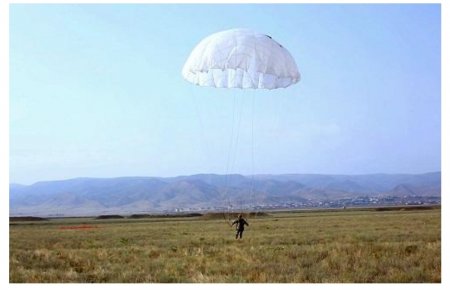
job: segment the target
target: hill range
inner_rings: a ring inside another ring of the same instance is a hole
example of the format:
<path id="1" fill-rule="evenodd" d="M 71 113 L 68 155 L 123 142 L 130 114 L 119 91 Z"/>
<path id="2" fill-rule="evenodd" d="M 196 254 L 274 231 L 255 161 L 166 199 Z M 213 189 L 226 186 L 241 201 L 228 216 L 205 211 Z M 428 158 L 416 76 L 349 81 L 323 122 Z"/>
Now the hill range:
<path id="1" fill-rule="evenodd" d="M 292 203 L 303 204 L 313 201 L 328 201 L 357 198 L 362 196 L 375 197 L 401 197 L 408 196 L 441 197 L 441 172 L 421 174 L 386 174 L 352 175 L 296 174 L 244 176 L 235 174 L 229 175 L 203 174 L 165 178 L 153 177 L 84 178 L 38 182 L 31 185 L 10 184 L 10 216 L 34 215 L 39 216 L 76 216 L 118 213 L 125 214 L 171 211 L 180 209 L 197 210 L 218 210 L 225 208 L 253 207 L 271 204 Z"/>

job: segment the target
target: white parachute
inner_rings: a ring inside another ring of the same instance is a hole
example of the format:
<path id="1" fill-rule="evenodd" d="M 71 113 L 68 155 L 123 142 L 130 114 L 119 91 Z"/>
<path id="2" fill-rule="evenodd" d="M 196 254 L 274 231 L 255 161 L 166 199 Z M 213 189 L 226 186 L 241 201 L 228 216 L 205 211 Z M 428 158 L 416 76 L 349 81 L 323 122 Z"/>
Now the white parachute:
<path id="1" fill-rule="evenodd" d="M 182 70 L 183 78 L 196 85 L 220 88 L 263 89 L 269 90 L 287 87 L 296 83 L 300 80 L 300 74 L 293 58 L 287 49 L 267 35 L 259 33 L 249 29 L 232 29 L 213 34 L 205 38 L 193 49 Z M 237 153 L 242 112 L 242 108 L 245 97 L 238 98 L 236 92 L 230 92 L 234 97 L 231 125 L 231 135 L 225 177 L 224 191 L 221 195 L 223 204 L 227 203 L 228 217 L 223 217 L 230 222 L 230 209 L 243 211 L 256 209 L 254 185 L 254 144 L 253 137 L 254 93 L 250 94 L 252 103 L 251 114 L 251 120 L 247 123 L 251 129 L 251 175 L 252 179 L 250 193 L 236 196 L 229 185 L 229 179 Z M 249 93 L 243 91 L 242 96 Z M 203 124 L 201 116 L 199 116 L 200 122 Z"/>
<path id="2" fill-rule="evenodd" d="M 182 75 L 188 81 L 196 85 L 223 88 L 234 88 L 271 89 L 284 88 L 296 83 L 300 80 L 300 74 L 293 58 L 288 50 L 267 35 L 259 33 L 249 29 L 232 29 L 213 34 L 203 39 L 192 51 L 183 68 Z"/>

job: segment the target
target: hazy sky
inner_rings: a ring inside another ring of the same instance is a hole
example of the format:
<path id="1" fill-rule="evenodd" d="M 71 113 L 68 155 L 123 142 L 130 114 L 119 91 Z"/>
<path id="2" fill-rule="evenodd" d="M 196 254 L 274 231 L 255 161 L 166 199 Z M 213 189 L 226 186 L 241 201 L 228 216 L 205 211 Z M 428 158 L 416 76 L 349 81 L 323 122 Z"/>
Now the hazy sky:
<path id="1" fill-rule="evenodd" d="M 323 173 L 346 174 L 382 173 L 419 173 L 441 170 L 441 96 L 440 5 L 304 5 L 192 5 L 45 5 L 15 4 L 10 6 L 10 181 L 28 184 L 37 181 L 81 177 L 148 176 L 171 176 L 200 173 Z M 269 91 L 207 88 L 194 86 L 181 78 L 181 69 L 190 52 L 201 39 L 215 32 L 236 27 L 250 28 L 269 35 L 289 50 L 296 61 L 302 76 L 300 83 L 288 88 Z"/>

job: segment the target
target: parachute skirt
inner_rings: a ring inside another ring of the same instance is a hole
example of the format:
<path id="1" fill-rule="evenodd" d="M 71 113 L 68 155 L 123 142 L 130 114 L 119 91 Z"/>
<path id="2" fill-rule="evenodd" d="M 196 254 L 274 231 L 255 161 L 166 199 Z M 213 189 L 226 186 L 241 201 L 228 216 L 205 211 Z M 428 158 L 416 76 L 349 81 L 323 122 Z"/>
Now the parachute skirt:
<path id="1" fill-rule="evenodd" d="M 280 88 L 286 88 L 296 81 L 290 77 L 279 77 L 275 75 L 255 72 L 250 73 L 241 69 L 211 69 L 205 72 L 198 72 L 196 73 L 188 72 L 184 75 L 185 79 L 194 84 L 201 86 L 206 86 L 220 88 L 230 88 L 253 89 L 268 89 L 270 90 Z"/>

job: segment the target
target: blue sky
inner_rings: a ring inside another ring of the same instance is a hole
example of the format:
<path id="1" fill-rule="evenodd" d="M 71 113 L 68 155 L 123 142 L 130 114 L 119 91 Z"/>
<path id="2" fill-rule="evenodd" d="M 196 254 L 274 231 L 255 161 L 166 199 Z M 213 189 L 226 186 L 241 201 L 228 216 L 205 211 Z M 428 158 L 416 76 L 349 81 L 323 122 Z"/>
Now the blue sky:
<path id="1" fill-rule="evenodd" d="M 10 8 L 10 181 L 27 184 L 42 180 L 62 179 L 82 176 L 97 177 L 130 176 L 169 176 L 210 172 L 217 173 L 317 173 L 350 174 L 381 173 L 420 173 L 441 170 L 441 76 L 440 5 L 307 5 L 303 4 L 283 5 L 258 4 L 254 5 L 48 5 L 12 4 Z M 288 88 L 270 91 L 216 89 L 193 86 L 181 78 L 181 69 L 192 48 L 203 38 L 215 32 L 236 27 L 246 27 L 270 35 L 290 51 L 302 75 L 302 81 Z"/>

